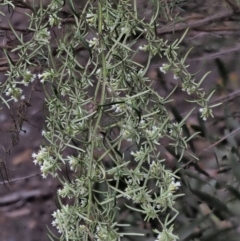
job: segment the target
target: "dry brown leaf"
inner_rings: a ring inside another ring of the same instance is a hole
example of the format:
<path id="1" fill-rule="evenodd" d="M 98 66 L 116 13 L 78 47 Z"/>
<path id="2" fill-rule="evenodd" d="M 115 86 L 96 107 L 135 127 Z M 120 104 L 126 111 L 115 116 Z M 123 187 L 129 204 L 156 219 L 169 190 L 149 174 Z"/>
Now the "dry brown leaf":
<path id="1" fill-rule="evenodd" d="M 12 164 L 13 163 L 15 165 L 17 165 L 21 163 L 29 161 L 33 152 L 31 149 L 26 149 L 26 150 L 22 152 L 13 158 Z"/>
<path id="2" fill-rule="evenodd" d="M 23 208 L 19 210 L 15 210 L 11 212 L 6 213 L 5 216 L 12 218 L 14 218 L 30 214 L 30 209 L 28 208 Z"/>

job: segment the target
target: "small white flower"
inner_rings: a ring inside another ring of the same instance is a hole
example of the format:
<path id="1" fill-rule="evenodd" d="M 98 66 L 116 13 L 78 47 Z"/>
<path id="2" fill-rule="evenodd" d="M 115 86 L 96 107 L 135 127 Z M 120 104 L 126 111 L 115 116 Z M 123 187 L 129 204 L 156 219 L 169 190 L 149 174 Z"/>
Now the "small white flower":
<path id="1" fill-rule="evenodd" d="M 178 76 L 174 74 L 173 78 L 176 80 L 178 79 Z"/>
<path id="2" fill-rule="evenodd" d="M 55 219 L 57 215 L 57 211 L 54 211 L 52 214 L 52 215 Z"/>
<path id="3" fill-rule="evenodd" d="M 169 69 L 170 66 L 168 64 L 164 64 L 159 68 L 162 73 L 166 74 Z"/>
<path id="4" fill-rule="evenodd" d="M 45 180 L 46 179 L 46 175 L 43 173 L 42 172 L 42 176 Z"/>
<path id="5" fill-rule="evenodd" d="M 165 74 L 166 74 L 166 71 L 162 68 L 164 67 L 160 67 L 160 71 Z"/>
<path id="6" fill-rule="evenodd" d="M 24 100 L 25 98 L 25 96 L 23 94 L 21 97 L 21 100 Z"/>
<path id="7" fill-rule="evenodd" d="M 88 14 L 90 13 L 86 14 L 86 18 L 90 18 L 94 15 L 92 14 Z"/>
<path id="8" fill-rule="evenodd" d="M 51 225 L 52 223 L 52 226 L 56 226 L 56 221 L 52 221 Z"/>
<path id="9" fill-rule="evenodd" d="M 36 152 L 35 154 L 34 152 L 32 155 L 32 158 L 36 158 L 37 156 Z"/>
<path id="10" fill-rule="evenodd" d="M 162 236 L 162 234 L 159 234 L 157 238 L 157 240 L 161 240 Z"/>
<path id="11" fill-rule="evenodd" d="M 132 182 L 132 179 L 129 179 L 128 182 L 130 184 L 132 184 L 133 180 Z"/>
<path id="12" fill-rule="evenodd" d="M 181 184 L 178 180 L 175 184 L 175 185 L 177 188 L 181 186 Z"/>
<path id="13" fill-rule="evenodd" d="M 127 195 L 123 196 L 129 200 L 131 199 L 131 196 Z"/>
<path id="14" fill-rule="evenodd" d="M 36 74 L 33 74 L 33 75 L 30 81 L 33 82 L 36 78 Z"/>
<path id="15" fill-rule="evenodd" d="M 155 161 L 154 161 L 150 164 L 150 168 L 153 168 L 151 167 L 155 166 Z"/>

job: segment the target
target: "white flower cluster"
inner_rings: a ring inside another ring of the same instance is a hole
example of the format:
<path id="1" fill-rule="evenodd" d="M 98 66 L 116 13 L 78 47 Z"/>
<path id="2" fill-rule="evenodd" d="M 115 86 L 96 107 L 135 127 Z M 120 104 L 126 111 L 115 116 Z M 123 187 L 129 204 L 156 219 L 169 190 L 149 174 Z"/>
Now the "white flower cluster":
<path id="1" fill-rule="evenodd" d="M 93 240 L 100 241 L 106 241 L 108 240 L 115 241 L 119 240 L 118 237 L 119 236 L 115 230 L 114 230 L 110 227 L 104 226 L 106 225 L 100 225 L 102 226 L 97 226 L 96 228 L 96 232 L 94 236 L 96 238 Z"/>
<path id="2" fill-rule="evenodd" d="M 145 145 L 146 146 L 141 146 L 139 151 L 133 152 L 132 150 L 130 154 L 134 156 L 135 157 L 135 161 L 138 162 L 145 160 L 148 155 L 149 155 L 150 149 L 150 148 Z"/>
<path id="3" fill-rule="evenodd" d="M 121 30 L 122 33 L 127 33 L 129 30 L 129 28 L 127 27 L 122 27 Z"/>
<path id="4" fill-rule="evenodd" d="M 164 161 L 165 160 L 156 160 L 158 161 L 154 161 L 150 164 L 149 173 L 149 177 L 156 179 L 156 184 L 160 189 L 160 195 L 154 200 L 156 208 L 162 212 L 165 211 L 168 207 L 172 209 L 175 202 L 174 200 L 177 196 L 173 194 L 180 188 L 181 184 L 179 181 L 175 181 L 175 177 L 169 170 L 165 170 L 164 166 L 160 163 Z M 161 178 L 158 177 L 162 176 L 161 177 Z"/>
<path id="5" fill-rule="evenodd" d="M 142 128 L 143 129 L 147 127 L 146 121 L 144 119 L 141 119 L 140 123 L 139 121 L 139 128 Z"/>
<path id="6" fill-rule="evenodd" d="M 91 13 L 87 13 L 86 18 L 87 23 L 88 21 L 89 26 L 94 26 L 96 22 L 97 16 L 96 14 Z"/>
<path id="7" fill-rule="evenodd" d="M 132 100 L 128 99 L 128 96 L 126 96 L 126 98 L 127 100 L 121 103 L 119 103 L 112 105 L 111 109 L 114 110 L 115 110 L 116 113 L 122 113 L 127 111 L 132 112 L 133 108 L 132 110 L 132 107 L 134 104 Z M 119 101 L 119 99 L 116 99 L 116 101 Z"/>
<path id="8" fill-rule="evenodd" d="M 161 163 L 163 161 L 165 160 L 163 160 L 159 161 L 161 160 L 154 162 L 156 161 L 153 161 L 151 162 L 149 172 L 151 177 L 156 177 L 160 175 L 163 170 Z"/>
<path id="9" fill-rule="evenodd" d="M 57 13 L 52 13 L 54 14 L 49 15 L 49 23 L 52 28 L 54 25 L 57 25 L 60 30 L 61 26 L 61 18 L 60 18 L 55 14 Z"/>
<path id="10" fill-rule="evenodd" d="M 173 231 L 173 227 L 172 225 L 169 229 L 165 228 L 164 228 L 162 232 L 157 232 L 158 234 L 157 239 L 154 241 L 177 241 L 179 239 L 178 236 L 177 236 L 172 233 Z"/>
<path id="11" fill-rule="evenodd" d="M 133 132 L 132 133 L 132 129 L 131 125 L 123 125 L 122 132 L 122 138 L 128 140 L 126 141 L 132 142 L 135 138 L 135 136 Z"/>
<path id="12" fill-rule="evenodd" d="M 173 78 L 173 79 L 177 80 L 179 78 L 177 74 L 175 72 Z"/>
<path id="13" fill-rule="evenodd" d="M 96 73 L 98 76 L 101 72 L 101 69 L 99 69 L 101 68 L 97 69 Z"/>
<path id="14" fill-rule="evenodd" d="M 35 41 L 39 42 L 40 44 L 44 44 L 49 43 L 50 35 L 50 33 L 47 28 L 43 28 L 41 29 L 36 32 L 35 31 L 35 35 L 34 37 Z"/>
<path id="15" fill-rule="evenodd" d="M 78 227 L 80 226 L 79 223 L 81 221 L 81 217 L 77 214 L 82 211 L 80 209 L 72 206 L 66 205 L 62 205 L 61 209 L 56 210 L 52 215 L 54 219 L 53 223 L 52 221 L 52 226 L 55 226 L 60 234 L 64 233 L 65 234 L 68 236 L 69 240 L 71 239 L 72 240 L 77 234 L 79 238 L 79 235 L 83 236 L 87 230 L 86 230 L 82 224 L 80 229 Z M 81 229 L 81 234 L 79 234 L 79 229 L 80 231 Z"/>
<path id="16" fill-rule="evenodd" d="M 60 11 L 61 10 L 63 5 L 64 5 L 64 0 L 52 0 L 49 5 L 49 8 L 54 11 L 56 10 Z"/>
<path id="17" fill-rule="evenodd" d="M 32 154 L 32 156 L 34 159 L 33 161 L 35 165 L 40 165 L 40 169 L 42 173 L 42 177 L 45 178 L 46 178 L 48 174 L 50 174 L 54 177 L 58 176 L 57 175 L 57 170 L 61 170 L 60 166 L 55 159 L 51 156 L 50 157 L 49 150 L 46 148 L 41 148 L 37 154 L 35 153 Z"/>
<path id="18" fill-rule="evenodd" d="M 88 40 L 89 44 L 90 49 L 91 47 L 95 48 L 98 44 L 98 39 L 95 37 L 91 38 L 93 39 Z"/>
<path id="19" fill-rule="evenodd" d="M 17 79 L 19 76 L 22 76 L 22 80 L 23 81 L 19 82 L 16 81 L 12 83 L 14 84 L 8 84 L 6 88 L 6 93 L 5 91 L 6 96 L 12 97 L 10 98 L 15 101 L 16 103 L 19 99 L 24 100 L 26 96 L 22 95 L 23 90 L 21 88 L 17 87 L 17 84 L 27 86 L 31 83 L 36 79 L 36 74 L 31 73 L 31 71 L 27 70 L 23 71 L 25 72 L 17 73 L 16 75 Z"/>
<path id="20" fill-rule="evenodd" d="M 148 45 L 140 45 L 139 48 L 139 50 L 143 51 L 147 51 L 149 47 Z"/>
<path id="21" fill-rule="evenodd" d="M 151 127 L 151 129 L 147 129 L 146 132 L 147 135 L 155 144 L 160 145 L 160 143 L 158 143 L 158 139 L 162 137 L 162 134 L 160 132 L 160 128 L 158 128 L 158 127 L 154 125 L 154 126 Z"/>
<path id="22" fill-rule="evenodd" d="M 6 94 L 5 92 L 6 96 L 12 97 L 11 98 L 16 102 L 17 102 L 19 98 L 24 99 L 25 99 L 25 96 L 23 95 L 21 95 L 23 90 L 17 87 L 16 88 L 16 83 L 15 83 L 11 85 L 8 85 L 6 89 L 7 89 Z"/>
<path id="23" fill-rule="evenodd" d="M 63 198 L 64 198 L 68 197 L 69 199 L 72 198 L 79 197 L 83 198 L 87 193 L 88 190 L 86 186 L 86 181 L 81 179 L 76 179 L 76 180 L 70 183 L 66 181 L 64 182 L 63 187 L 63 188 L 58 190 L 58 194 Z"/>
<path id="24" fill-rule="evenodd" d="M 46 83 L 44 82 L 48 80 L 52 80 L 52 78 L 56 77 L 56 75 L 53 69 L 48 70 L 50 71 L 45 71 L 44 73 L 40 74 L 38 74 L 38 78 L 39 78 L 41 83 Z"/>
<path id="25" fill-rule="evenodd" d="M 183 82 L 182 85 L 182 91 L 186 91 L 188 95 L 190 95 L 196 92 L 197 90 L 197 86 L 193 84 L 193 79 L 192 81 L 188 83 L 189 82 Z"/>
<path id="26" fill-rule="evenodd" d="M 126 110 L 126 106 L 125 103 L 120 103 L 122 104 L 116 104 L 112 105 L 112 108 L 111 109 L 115 110 L 116 113 L 121 113 L 125 111 Z"/>
<path id="27" fill-rule="evenodd" d="M 79 157 L 68 156 L 67 158 L 69 162 L 70 168 L 71 170 L 75 170 L 75 172 L 77 167 L 80 163 Z"/>
<path id="28" fill-rule="evenodd" d="M 133 188 L 129 190 L 132 192 L 130 196 L 133 201 L 133 203 L 135 203 L 144 204 L 152 201 L 151 196 L 149 193 L 150 191 L 146 188 L 142 188 L 140 189 L 139 185 L 137 188 L 133 186 Z M 156 212 L 155 210 L 155 214 L 156 216 Z"/>
<path id="29" fill-rule="evenodd" d="M 206 121 L 208 116 L 213 116 L 212 111 L 212 109 L 206 107 L 204 108 L 200 108 L 199 111 L 201 114 L 201 118 L 205 121 Z"/>
<path id="30" fill-rule="evenodd" d="M 162 73 L 166 74 L 169 70 L 171 66 L 172 65 L 166 64 L 165 63 L 159 68 Z"/>
<path id="31" fill-rule="evenodd" d="M 28 69 L 23 75 L 23 79 L 22 83 L 26 86 L 30 85 L 28 84 L 35 81 L 34 80 L 36 79 L 36 74 L 32 74 Z"/>
<path id="32" fill-rule="evenodd" d="M 169 130 L 169 134 L 173 137 L 177 137 L 177 138 L 181 136 L 183 131 L 182 127 L 177 123 L 173 123 L 170 132 Z"/>
<path id="33" fill-rule="evenodd" d="M 172 181 L 170 185 L 169 184 L 169 188 L 171 192 L 176 192 L 174 191 L 178 190 L 181 185 L 182 184 L 178 181 L 175 181 L 175 179 L 176 178 L 172 177 Z"/>
<path id="34" fill-rule="evenodd" d="M 132 179 L 127 179 L 129 180 L 126 180 L 127 187 L 125 188 L 125 192 L 124 197 L 128 199 L 128 200 L 133 199 L 134 193 L 137 188 L 137 186 L 135 182 L 134 184 Z"/>

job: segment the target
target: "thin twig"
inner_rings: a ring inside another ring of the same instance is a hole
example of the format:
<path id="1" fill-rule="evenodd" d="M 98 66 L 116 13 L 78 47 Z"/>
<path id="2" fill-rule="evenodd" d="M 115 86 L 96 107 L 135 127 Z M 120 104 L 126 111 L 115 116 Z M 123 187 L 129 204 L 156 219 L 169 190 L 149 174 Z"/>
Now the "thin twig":
<path id="1" fill-rule="evenodd" d="M 10 180 L 9 179 L 9 183 L 15 182 L 28 179 L 34 177 L 41 175 L 40 173 L 36 173 L 38 174 L 33 174 L 28 176 L 17 178 Z M 6 182 L 0 182 L 0 185 L 2 185 L 6 184 Z"/>
<path id="2" fill-rule="evenodd" d="M 202 155 L 204 153 L 216 146 L 223 141 L 229 137 L 233 135 L 240 130 L 240 127 L 236 129 L 219 140 L 213 144 L 206 148 L 200 153 L 199 152 L 198 157 Z"/>
<path id="3" fill-rule="evenodd" d="M 209 146 L 197 155 L 197 157 L 199 157 L 204 153 L 213 148 L 229 137 L 233 135 L 239 131 L 240 131 L 240 127 L 236 129 L 222 138 L 216 142 Z M 195 161 L 195 159 L 191 159 L 191 160 L 182 166 L 183 167 L 185 167 L 189 165 L 193 162 Z"/>
<path id="4" fill-rule="evenodd" d="M 229 10 L 221 13 L 216 14 L 212 16 L 207 17 L 204 19 L 189 23 L 184 24 L 183 26 L 179 26 L 166 29 L 167 28 L 161 28 L 157 30 L 158 34 L 163 34 L 186 30 L 188 28 L 196 28 L 209 25 L 209 24 L 214 22 L 217 21 L 227 18 L 232 17 L 230 16 L 234 15 L 234 11 L 233 10 Z"/>

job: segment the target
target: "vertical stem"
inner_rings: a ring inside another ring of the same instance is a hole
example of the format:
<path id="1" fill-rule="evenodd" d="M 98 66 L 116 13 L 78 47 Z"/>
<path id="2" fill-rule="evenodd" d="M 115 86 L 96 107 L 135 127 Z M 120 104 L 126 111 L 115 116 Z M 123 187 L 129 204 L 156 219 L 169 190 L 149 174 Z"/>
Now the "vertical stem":
<path id="1" fill-rule="evenodd" d="M 107 77 L 106 60 L 104 50 L 104 43 L 102 35 L 103 18 L 102 9 L 102 2 L 99 0 L 98 3 L 98 28 L 99 44 L 99 48 L 101 51 L 100 57 L 101 59 L 101 67 L 102 65 L 101 71 L 99 75 L 99 82 L 98 84 L 102 83 L 102 88 L 100 102 L 99 104 L 102 105 L 105 101 L 106 85 Z M 97 135 L 97 130 L 99 126 L 100 121 L 102 117 L 102 112 L 100 108 L 98 110 L 98 115 L 97 120 L 94 127 L 93 132 L 90 138 L 91 138 L 91 146 L 90 165 L 88 171 L 89 182 L 88 187 L 89 187 L 88 208 L 88 218 L 90 218 L 91 207 L 92 197 L 92 190 L 91 192 L 92 187 L 92 183 L 91 178 L 92 174 L 92 170 L 94 159 L 93 155 L 95 147 L 95 141 L 94 139 Z M 105 6 L 107 6 L 107 3 L 105 3 Z"/>
<path id="2" fill-rule="evenodd" d="M 136 20 L 137 18 L 137 0 L 134 0 L 134 13 Z"/>

